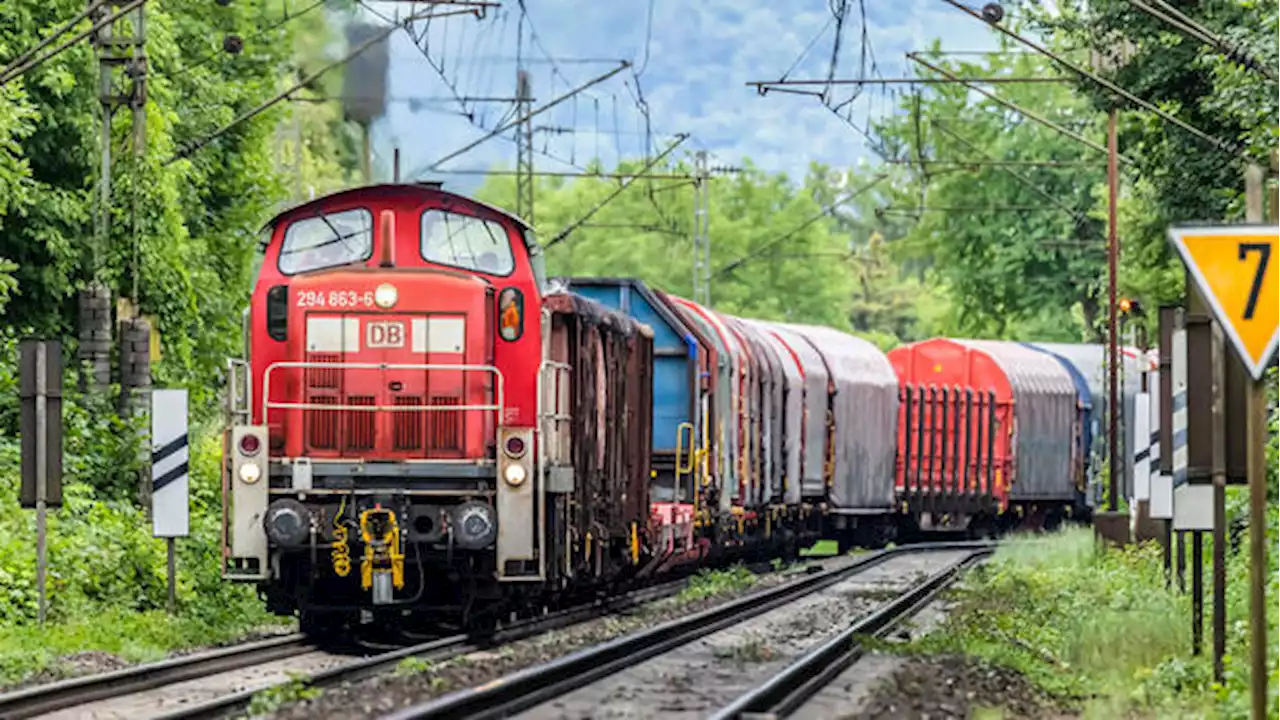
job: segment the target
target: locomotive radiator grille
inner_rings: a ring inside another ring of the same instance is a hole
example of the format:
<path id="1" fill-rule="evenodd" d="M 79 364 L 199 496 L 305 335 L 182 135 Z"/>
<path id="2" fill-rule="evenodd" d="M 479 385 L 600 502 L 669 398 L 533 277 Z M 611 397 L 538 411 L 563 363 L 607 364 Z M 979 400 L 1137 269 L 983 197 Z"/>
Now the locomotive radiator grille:
<path id="1" fill-rule="evenodd" d="M 306 377 L 306 386 L 310 389 L 337 390 L 340 384 L 341 372 L 338 368 L 318 367 L 309 367 L 305 369 Z M 340 355 L 336 354 L 309 353 L 308 360 L 313 363 L 326 364 L 338 364 L 341 359 Z"/>
<path id="2" fill-rule="evenodd" d="M 461 450 L 461 438 L 462 432 L 461 411 L 443 410 L 436 410 L 428 413 L 427 430 L 427 452 L 457 452 Z M 461 404 L 460 399 L 456 397 L 446 396 L 431 396 L 431 405 L 436 407 L 449 406 L 457 406 Z"/>
<path id="3" fill-rule="evenodd" d="M 312 449 L 327 450 L 334 450 L 337 446 L 338 416 L 340 412 L 333 410 L 312 410 L 307 413 L 308 443 Z M 332 396 L 313 396 L 311 402 L 318 405 L 337 405 L 337 398 Z"/>
<path id="4" fill-rule="evenodd" d="M 424 430 L 423 413 L 413 411 L 398 411 L 392 417 L 394 449 L 400 451 L 421 450 Z M 393 403 L 398 407 L 421 407 L 422 399 L 418 397 L 406 396 L 396 396 Z"/>
<path id="5" fill-rule="evenodd" d="M 372 450 L 375 446 L 376 440 L 377 413 L 373 411 L 353 410 L 346 410 L 345 414 L 346 418 L 346 435 L 345 450 L 352 451 Z M 376 405 L 374 397 L 365 395 L 353 395 L 347 397 L 346 404 L 353 406 L 365 406 L 372 407 Z"/>
<path id="6" fill-rule="evenodd" d="M 493 451 L 492 429 L 503 410 L 502 375 L 492 366 L 440 363 L 406 364 L 349 362 L 310 352 L 307 361 L 272 363 L 264 378 L 263 414 L 285 410 L 284 421 L 301 425 L 295 441 L 298 447 L 286 451 L 289 456 L 326 458 L 371 457 L 381 453 L 402 460 L 480 458 Z M 269 394 L 277 370 L 287 390 L 301 394 L 298 401 L 277 400 Z M 480 373 L 492 376 L 486 380 Z"/>

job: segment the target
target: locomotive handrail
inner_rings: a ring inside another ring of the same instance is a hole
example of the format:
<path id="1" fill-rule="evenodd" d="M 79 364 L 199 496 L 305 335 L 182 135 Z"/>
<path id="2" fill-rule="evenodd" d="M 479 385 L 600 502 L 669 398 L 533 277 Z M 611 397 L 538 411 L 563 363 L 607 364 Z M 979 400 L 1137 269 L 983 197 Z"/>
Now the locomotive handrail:
<path id="1" fill-rule="evenodd" d="M 504 377 L 499 369 L 493 365 L 436 363 L 418 364 L 342 362 L 336 363 L 306 361 L 283 361 L 270 364 L 264 373 L 263 386 L 263 418 L 264 422 L 270 409 L 291 409 L 295 410 L 420 412 L 427 411 L 493 411 L 497 413 L 500 423 L 504 404 Z M 496 378 L 496 403 L 475 405 L 349 405 L 270 401 L 270 381 L 274 369 L 311 368 L 338 370 L 448 370 L 469 372 L 489 372 Z"/>

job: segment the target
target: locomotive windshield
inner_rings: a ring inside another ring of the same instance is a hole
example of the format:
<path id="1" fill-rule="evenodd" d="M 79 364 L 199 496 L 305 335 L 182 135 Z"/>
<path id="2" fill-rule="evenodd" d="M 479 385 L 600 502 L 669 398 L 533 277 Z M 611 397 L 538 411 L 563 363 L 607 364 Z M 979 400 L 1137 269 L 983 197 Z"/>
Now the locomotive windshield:
<path id="1" fill-rule="evenodd" d="M 279 267 L 281 274 L 290 275 L 367 260 L 372 255 L 372 214 L 367 210 L 359 208 L 301 219 L 294 222 L 286 230 L 279 258 Z"/>
<path id="2" fill-rule="evenodd" d="M 435 209 L 424 211 L 421 224 L 421 252 L 424 259 L 430 262 L 494 275 L 505 276 L 513 272 L 515 264 L 507 231 L 500 223 L 472 216 Z"/>

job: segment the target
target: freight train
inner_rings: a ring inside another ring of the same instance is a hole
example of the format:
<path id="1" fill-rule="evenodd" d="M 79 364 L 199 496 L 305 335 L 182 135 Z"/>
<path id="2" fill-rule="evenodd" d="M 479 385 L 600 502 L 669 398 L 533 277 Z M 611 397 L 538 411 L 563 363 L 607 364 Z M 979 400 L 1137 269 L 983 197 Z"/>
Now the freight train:
<path id="1" fill-rule="evenodd" d="M 935 339 L 883 352 L 865 340 L 828 328 L 733 317 L 629 279 L 549 278 L 534 230 L 512 214 L 429 183 L 359 187 L 314 200 L 280 214 L 265 226 L 262 263 L 244 321 L 246 359 L 230 360 L 223 472 L 224 577 L 257 584 L 271 611 L 300 617 L 304 630 L 318 635 L 363 622 L 488 627 L 513 613 L 533 611 L 681 571 L 744 558 L 788 557 L 826 537 L 846 546 L 880 544 L 928 529 L 992 535 L 1021 522 L 1044 526 L 1089 509 L 1097 394 L 1063 352 L 1004 342 Z"/>

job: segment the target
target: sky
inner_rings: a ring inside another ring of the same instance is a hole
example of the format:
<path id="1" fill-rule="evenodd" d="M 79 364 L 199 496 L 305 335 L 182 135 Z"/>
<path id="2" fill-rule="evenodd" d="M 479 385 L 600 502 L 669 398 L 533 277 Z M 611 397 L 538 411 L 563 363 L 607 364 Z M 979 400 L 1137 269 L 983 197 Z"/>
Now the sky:
<path id="1" fill-rule="evenodd" d="M 646 157 L 646 145 L 663 149 L 677 132 L 691 135 L 673 156 L 706 149 L 712 165 L 733 166 L 748 158 L 758 167 L 800 178 L 812 160 L 843 168 L 875 160 L 858 129 L 896 107 L 891 93 L 868 87 L 836 116 L 816 97 L 772 92 L 762 97 L 747 81 L 826 77 L 834 51 L 837 0 L 787 0 L 783 2 L 720 0 L 526 0 L 523 26 L 519 0 L 505 0 L 481 19 L 463 15 L 416 24 L 419 43 L 406 32 L 395 32 L 391 42 L 387 113 L 371 128 L 377 172 L 389 177 L 393 147 L 401 149 L 403 177 L 439 179 L 464 192 L 482 179 L 476 174 L 449 174 L 515 165 L 515 147 L 512 131 L 491 139 L 426 173 L 431 164 L 510 120 L 511 102 L 469 102 L 476 97 L 509 97 L 514 94 L 517 55 L 526 59 L 536 108 L 629 60 L 633 66 L 535 118 L 536 169 L 571 172 L 598 157 L 607 168 L 619 160 Z M 995 37 L 985 25 L 938 0 L 848 0 L 837 56 L 835 77 L 903 77 L 912 74 L 905 52 L 924 48 L 936 37 L 947 51 L 991 50 Z M 369 6 L 386 18 L 412 13 L 412 4 L 370 1 Z M 852 89 L 838 88 L 843 101 Z M 384 21 L 365 11 L 371 23 Z"/>

